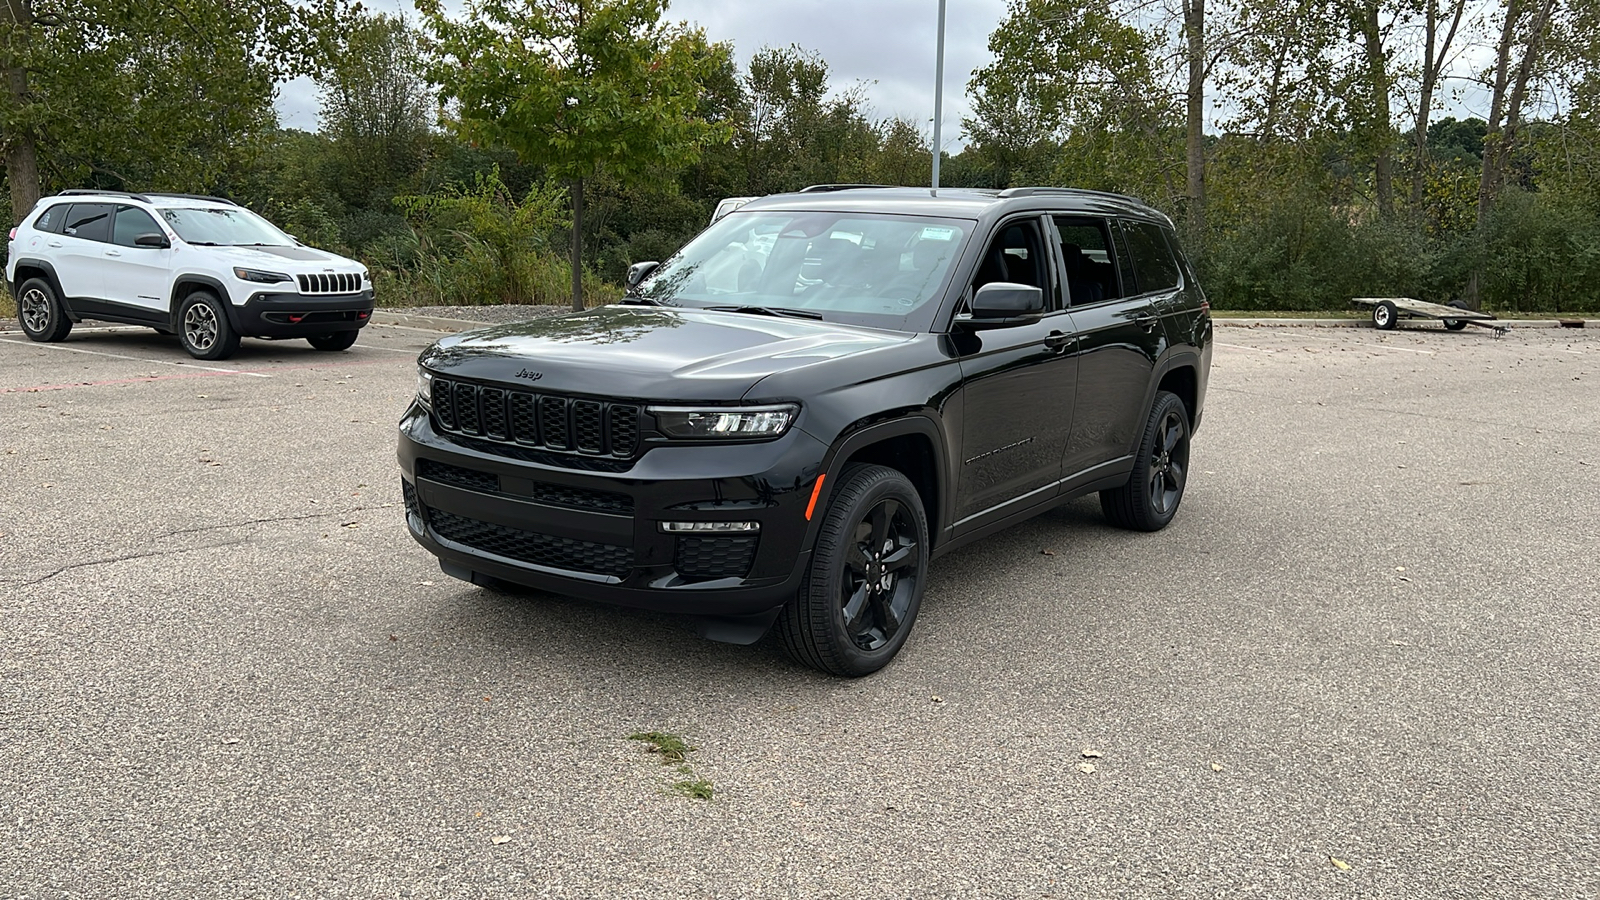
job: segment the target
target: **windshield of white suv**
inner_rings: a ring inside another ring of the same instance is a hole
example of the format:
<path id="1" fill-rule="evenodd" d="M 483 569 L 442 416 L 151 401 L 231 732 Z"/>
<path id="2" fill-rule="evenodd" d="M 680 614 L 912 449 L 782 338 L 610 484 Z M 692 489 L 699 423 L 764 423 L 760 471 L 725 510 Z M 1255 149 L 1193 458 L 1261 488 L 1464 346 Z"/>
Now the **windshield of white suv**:
<path id="1" fill-rule="evenodd" d="M 936 297 L 972 223 L 932 217 L 830 212 L 740 211 L 728 215 L 702 233 L 650 275 L 634 295 L 638 300 L 667 306 L 728 307 L 741 312 L 761 312 L 835 320 L 895 329 L 922 330 L 933 315 Z"/>
<path id="2" fill-rule="evenodd" d="M 295 240 L 261 217 L 242 208 L 166 208 L 160 210 L 163 217 L 180 238 L 190 244 L 214 246 L 294 246 Z"/>

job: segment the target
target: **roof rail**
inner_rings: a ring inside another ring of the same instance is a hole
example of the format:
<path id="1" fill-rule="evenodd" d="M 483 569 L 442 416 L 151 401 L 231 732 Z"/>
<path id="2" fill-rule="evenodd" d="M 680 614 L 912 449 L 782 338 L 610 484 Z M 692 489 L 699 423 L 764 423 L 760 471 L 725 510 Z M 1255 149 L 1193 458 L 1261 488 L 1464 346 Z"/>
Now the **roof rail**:
<path id="1" fill-rule="evenodd" d="M 820 184 L 808 186 L 801 189 L 798 193 L 818 193 L 839 191 L 855 189 L 878 189 L 898 187 L 897 185 L 857 183 L 842 183 L 838 184 Z"/>
<path id="2" fill-rule="evenodd" d="M 1001 191 L 998 196 L 1004 198 L 1039 196 L 1065 196 L 1078 195 L 1099 196 L 1131 201 L 1146 205 L 1143 200 L 1136 196 L 1112 192 L 1077 188 L 1043 187 L 1013 187 Z"/>
<path id="3" fill-rule="evenodd" d="M 150 202 L 147 196 L 140 194 L 122 191 L 85 189 L 67 189 L 59 192 L 56 196 L 108 196 L 125 197 L 143 202 Z"/>
<path id="4" fill-rule="evenodd" d="M 148 196 L 155 197 L 177 198 L 215 202 L 236 206 L 239 205 L 230 199 L 216 196 L 169 192 L 147 192 Z"/>

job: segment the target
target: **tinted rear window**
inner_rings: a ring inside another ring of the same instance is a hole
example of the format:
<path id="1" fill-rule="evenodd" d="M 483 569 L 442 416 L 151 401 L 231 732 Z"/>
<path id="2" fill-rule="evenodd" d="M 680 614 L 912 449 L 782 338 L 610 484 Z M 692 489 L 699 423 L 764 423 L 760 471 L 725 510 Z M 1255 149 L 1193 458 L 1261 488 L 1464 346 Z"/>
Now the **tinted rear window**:
<path id="1" fill-rule="evenodd" d="M 95 204 L 73 204 L 64 220 L 62 234 L 83 239 L 105 242 L 109 241 L 112 210 L 111 205 Z"/>
<path id="2" fill-rule="evenodd" d="M 1124 221 L 1124 230 L 1137 279 L 1139 294 L 1175 289 L 1179 283 L 1179 271 L 1170 247 L 1159 226 L 1146 222 Z"/>
<path id="3" fill-rule="evenodd" d="M 39 215 L 33 225 L 35 230 L 53 233 L 58 233 L 60 229 L 60 224 L 63 219 L 66 206 L 62 204 L 57 204 L 45 208 Z"/>

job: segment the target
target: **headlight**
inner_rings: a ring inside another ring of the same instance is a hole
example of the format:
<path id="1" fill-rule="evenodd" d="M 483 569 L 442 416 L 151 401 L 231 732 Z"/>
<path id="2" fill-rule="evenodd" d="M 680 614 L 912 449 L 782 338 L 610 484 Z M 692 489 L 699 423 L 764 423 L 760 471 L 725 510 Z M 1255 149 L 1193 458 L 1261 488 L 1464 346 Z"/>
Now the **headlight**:
<path id="1" fill-rule="evenodd" d="M 238 279 L 248 282 L 270 284 L 291 281 L 287 274 L 236 267 L 232 271 Z"/>
<path id="2" fill-rule="evenodd" d="M 770 439 L 781 436 L 793 422 L 798 412 L 798 406 L 794 404 L 779 404 L 770 406 L 725 408 L 650 407 L 648 411 L 655 417 L 657 428 L 664 434 L 672 438 L 726 440 Z"/>
<path id="3" fill-rule="evenodd" d="M 433 375 L 425 369 L 419 367 L 417 373 L 417 389 L 416 393 L 417 399 L 423 406 L 431 408 L 431 394 Z"/>

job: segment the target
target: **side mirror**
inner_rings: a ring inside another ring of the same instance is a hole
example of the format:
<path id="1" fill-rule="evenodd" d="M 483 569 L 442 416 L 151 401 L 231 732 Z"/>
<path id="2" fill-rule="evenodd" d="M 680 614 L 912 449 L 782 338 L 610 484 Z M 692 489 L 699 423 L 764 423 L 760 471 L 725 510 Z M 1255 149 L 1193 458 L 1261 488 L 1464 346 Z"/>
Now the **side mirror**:
<path id="1" fill-rule="evenodd" d="M 170 243 L 165 236 L 159 233 L 144 233 L 136 236 L 134 240 L 134 245 L 138 247 L 163 248 L 170 248 Z"/>
<path id="2" fill-rule="evenodd" d="M 1006 327 L 1036 321 L 1042 316 L 1044 309 L 1044 291 L 1039 287 L 1007 282 L 994 282 L 979 287 L 972 301 L 970 315 L 960 320 L 969 327 L 980 328 Z"/>
<path id="3" fill-rule="evenodd" d="M 647 261 L 633 264 L 628 269 L 625 279 L 627 288 L 635 288 L 661 264 L 656 261 Z"/>

